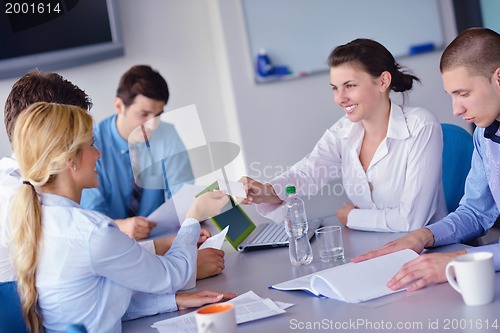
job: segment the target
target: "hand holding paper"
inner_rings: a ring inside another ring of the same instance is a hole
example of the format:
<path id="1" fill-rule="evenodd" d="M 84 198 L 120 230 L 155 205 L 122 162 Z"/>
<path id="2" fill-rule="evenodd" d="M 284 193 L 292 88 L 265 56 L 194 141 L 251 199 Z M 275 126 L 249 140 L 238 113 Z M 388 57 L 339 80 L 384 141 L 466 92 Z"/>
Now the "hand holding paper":
<path id="1" fill-rule="evenodd" d="M 205 249 L 206 248 L 210 248 L 221 249 L 223 244 L 223 242 L 228 231 L 229 227 L 228 225 L 227 227 L 217 234 L 207 239 L 199 248 L 199 250 Z"/>
<path id="2" fill-rule="evenodd" d="M 229 195 L 234 196 L 232 197 L 246 198 L 247 194 L 244 188 L 244 187 L 243 183 L 221 179 L 217 180 L 219 189 Z"/>

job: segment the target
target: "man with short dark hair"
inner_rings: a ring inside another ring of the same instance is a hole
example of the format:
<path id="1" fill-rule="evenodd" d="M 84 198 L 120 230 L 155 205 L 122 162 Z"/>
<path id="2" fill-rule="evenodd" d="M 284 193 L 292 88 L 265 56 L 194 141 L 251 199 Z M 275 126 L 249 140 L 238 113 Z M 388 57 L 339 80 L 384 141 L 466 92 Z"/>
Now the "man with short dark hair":
<path id="1" fill-rule="evenodd" d="M 357 262 L 404 249 L 411 249 L 419 253 L 429 247 L 446 245 L 474 239 L 485 234 L 492 226 L 499 215 L 500 207 L 500 137 L 499 131 L 500 111 L 500 34 L 485 28 L 471 28 L 458 35 L 444 51 L 441 59 L 440 68 L 445 90 L 451 95 L 454 115 L 478 126 L 474 132 L 474 149 L 472 158 L 471 169 L 465 183 L 465 193 L 457 209 L 436 223 L 415 231 L 380 248 L 353 259 Z M 446 281 L 445 270 L 446 265 L 459 255 L 469 252 L 487 251 L 493 253 L 496 272 L 500 270 L 500 243 L 472 248 L 450 253 L 440 253 L 424 254 L 404 265 L 388 284 L 389 288 L 396 290 L 408 285 L 407 290 L 416 290 L 432 283 L 441 283 Z"/>
<path id="2" fill-rule="evenodd" d="M 90 97 L 81 89 L 72 83 L 56 73 L 47 73 L 36 70 L 32 70 L 15 82 L 7 98 L 4 110 L 4 119 L 6 131 L 10 142 L 12 143 L 12 137 L 16 121 L 20 113 L 27 107 L 36 102 L 47 102 L 65 104 L 77 106 L 85 110 L 89 110 L 92 105 Z M 0 282 L 15 280 L 15 274 L 10 260 L 8 246 L 10 235 L 10 210 L 11 198 L 22 184 L 22 181 L 17 161 L 14 155 L 10 157 L 5 157 L 0 160 L 0 274 Z M 43 138 L 33 138 L 37 140 L 43 140 Z"/>
<path id="3" fill-rule="evenodd" d="M 185 183 L 194 180 L 185 147 L 173 125 L 158 121 L 169 98 L 169 91 L 165 79 L 155 70 L 149 66 L 138 65 L 132 67 L 121 77 L 114 103 L 116 114 L 98 123 L 94 129 L 95 145 L 103 155 L 96 165 L 99 176 L 99 188 L 85 189 L 82 194 L 81 205 L 85 208 L 98 211 L 112 218 L 129 237 L 139 240 L 147 237 L 155 224 L 145 218 L 167 200 Z M 129 141 L 129 136 L 138 129 L 149 138 L 161 138 L 149 146 L 152 158 L 158 161 L 166 157 L 175 156 L 179 158 L 169 158 L 163 169 L 157 163 L 158 179 L 165 180 L 165 186 L 151 187 L 140 186 L 137 178 L 133 171 Z M 198 279 L 218 274 L 224 269 L 224 251 L 213 249 L 199 250 L 197 273 Z M 152 252 L 163 255 L 171 245 L 171 238 L 145 242 L 141 244 Z M 205 240 L 209 233 L 202 229 L 200 242 Z"/>

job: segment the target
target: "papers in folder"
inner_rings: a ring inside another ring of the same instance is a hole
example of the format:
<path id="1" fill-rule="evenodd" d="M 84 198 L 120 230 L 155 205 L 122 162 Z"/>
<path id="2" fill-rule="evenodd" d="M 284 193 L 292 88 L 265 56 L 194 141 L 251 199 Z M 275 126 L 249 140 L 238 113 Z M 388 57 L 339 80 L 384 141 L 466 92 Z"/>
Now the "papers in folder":
<path id="1" fill-rule="evenodd" d="M 356 303 L 370 300 L 403 290 L 393 291 L 386 286 L 388 282 L 400 269 L 404 264 L 418 257 L 418 254 L 411 250 L 407 249 L 358 263 L 351 263 L 331 268 L 298 278 L 271 286 L 270 288 L 286 291 L 293 290 L 303 290 L 318 296 L 322 296 L 350 303 Z"/>

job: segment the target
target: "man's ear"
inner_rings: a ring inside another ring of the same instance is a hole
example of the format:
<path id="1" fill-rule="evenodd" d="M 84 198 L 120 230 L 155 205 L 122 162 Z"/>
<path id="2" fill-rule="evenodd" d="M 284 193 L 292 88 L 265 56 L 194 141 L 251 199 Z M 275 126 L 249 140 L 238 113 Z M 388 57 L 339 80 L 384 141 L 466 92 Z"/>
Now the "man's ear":
<path id="1" fill-rule="evenodd" d="M 493 79 L 495 84 L 497 88 L 500 88 L 500 67 L 498 67 L 495 71 L 493 75 Z"/>
<path id="2" fill-rule="evenodd" d="M 124 114 L 125 110 L 125 105 L 123 101 L 120 97 L 116 97 L 114 101 L 114 105 L 115 109 L 118 114 Z"/>
<path id="3" fill-rule="evenodd" d="M 390 90 L 392 80 L 392 76 L 391 75 L 388 71 L 383 71 L 385 72 L 382 72 L 379 78 L 380 82 L 380 88 L 381 92 L 384 92 L 388 90 L 388 89 Z"/>

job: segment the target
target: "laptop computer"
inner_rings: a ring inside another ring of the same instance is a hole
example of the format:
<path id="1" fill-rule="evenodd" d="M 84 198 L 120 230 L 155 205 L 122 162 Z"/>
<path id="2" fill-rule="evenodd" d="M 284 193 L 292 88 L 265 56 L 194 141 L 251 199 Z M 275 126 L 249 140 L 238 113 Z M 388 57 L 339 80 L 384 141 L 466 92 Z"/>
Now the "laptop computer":
<path id="1" fill-rule="evenodd" d="M 236 251 L 246 251 L 278 247 L 288 246 L 288 238 L 283 223 L 276 223 L 259 215 L 253 218 L 259 222 L 257 226 L 252 219 L 247 214 L 240 205 L 236 204 L 231 196 L 230 201 L 222 210 L 222 213 L 212 218 L 211 219 L 219 230 L 223 230 L 225 227 L 229 226 L 226 238 Z M 308 222 L 308 236 L 310 240 L 314 234 L 314 232 L 320 225 L 323 219 L 313 219 Z M 212 190 L 218 187 L 215 183 L 197 195 L 200 195 L 208 190 Z"/>
<path id="2" fill-rule="evenodd" d="M 269 220 L 263 217 L 260 218 L 264 221 L 258 224 L 253 231 L 235 248 L 239 251 L 248 251 L 268 248 L 288 246 L 289 244 L 288 239 L 283 222 L 277 223 Z M 308 221 L 308 238 L 311 239 L 314 234 L 316 229 L 319 228 L 323 219 L 314 219 Z M 255 225 L 251 219 L 249 219 L 249 224 Z"/>

